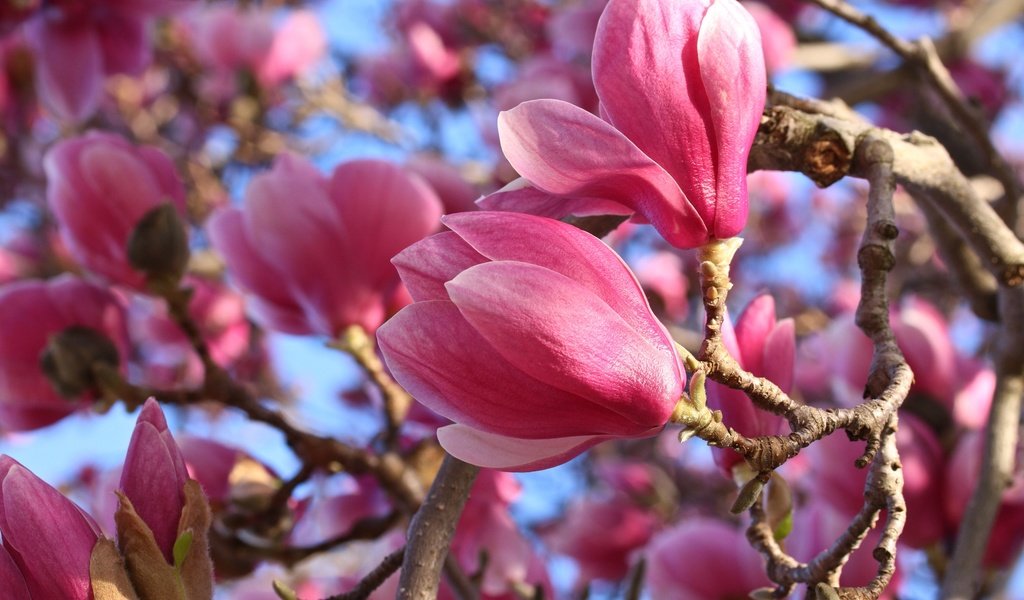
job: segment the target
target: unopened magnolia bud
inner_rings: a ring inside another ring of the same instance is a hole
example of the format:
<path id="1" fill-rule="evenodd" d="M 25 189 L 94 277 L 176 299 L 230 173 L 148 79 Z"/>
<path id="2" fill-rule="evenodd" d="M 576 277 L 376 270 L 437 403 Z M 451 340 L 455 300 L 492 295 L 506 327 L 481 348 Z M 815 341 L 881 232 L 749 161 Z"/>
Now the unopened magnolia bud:
<path id="1" fill-rule="evenodd" d="M 170 203 L 164 203 L 148 211 L 140 220 L 130 235 L 127 246 L 129 263 L 135 269 L 144 273 L 150 281 L 161 280 L 176 283 L 184 275 L 190 256 L 186 226 L 176 207 Z"/>
<path id="2" fill-rule="evenodd" d="M 776 589 L 772 587 L 765 587 L 756 589 L 749 593 L 748 597 L 752 600 L 773 600 L 777 598 Z"/>
<path id="3" fill-rule="evenodd" d="M 730 510 L 734 514 L 740 514 L 751 508 L 758 499 L 764 487 L 764 483 L 758 476 L 749 481 L 741 488 L 737 497 Z"/>
<path id="4" fill-rule="evenodd" d="M 824 583 L 819 582 L 814 588 L 815 594 L 815 598 L 818 600 L 840 600 L 838 593 L 834 588 Z"/>
<path id="5" fill-rule="evenodd" d="M 74 398 L 88 392 L 97 390 L 98 386 L 94 370 L 94 365 L 101 364 L 116 368 L 121 363 L 117 349 L 113 342 L 97 330 L 82 326 L 72 326 L 50 337 L 40 359 L 40 365 L 43 372 L 60 395 L 70 398 Z"/>

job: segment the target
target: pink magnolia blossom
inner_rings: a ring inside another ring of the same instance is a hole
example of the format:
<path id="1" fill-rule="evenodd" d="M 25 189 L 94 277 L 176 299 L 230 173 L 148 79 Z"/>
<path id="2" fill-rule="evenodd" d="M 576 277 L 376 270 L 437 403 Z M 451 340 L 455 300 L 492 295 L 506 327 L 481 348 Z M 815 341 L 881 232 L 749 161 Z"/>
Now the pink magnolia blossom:
<path id="1" fill-rule="evenodd" d="M 127 452 L 121 478 L 120 487 L 133 505 L 137 513 L 152 531 L 158 547 L 162 550 L 165 558 L 173 564 L 172 550 L 177 534 L 180 517 L 185 504 L 184 485 L 189 478 L 181 451 L 173 439 L 160 406 L 154 399 L 149 398 L 140 412 Z"/>
<path id="2" fill-rule="evenodd" d="M 793 530 L 786 539 L 786 549 L 799 561 L 809 561 L 832 544 L 849 527 L 851 516 L 842 513 L 826 503 L 811 498 L 807 503 L 799 506 L 795 509 L 793 517 Z M 850 587 L 867 585 L 877 573 L 879 563 L 872 557 L 872 552 L 879 540 L 882 528 L 880 520 L 878 525 L 871 529 L 859 547 L 851 555 L 844 567 L 839 581 L 841 585 Z M 894 600 L 903 575 L 898 564 L 889 586 L 879 600 Z"/>
<path id="3" fill-rule="evenodd" d="M 989 567 L 1000 569 L 1009 567 L 1018 556 L 1024 540 L 1024 468 L 1020 462 L 1021 452 L 1018 444 L 1016 463 L 1010 484 L 1002 495 L 1001 501 L 983 559 L 984 564 Z M 952 531 L 956 531 L 961 523 L 972 493 L 978 484 L 985 441 L 981 431 L 969 431 L 960 439 L 950 458 L 945 485 L 944 510 Z"/>
<path id="4" fill-rule="evenodd" d="M 377 332 L 381 350 L 396 379 L 419 401 L 457 423 L 437 430 L 442 445 L 453 455 L 480 466 L 510 470 L 537 470 L 565 462 L 593 445 L 610 438 L 651 436 L 663 428 L 680 396 L 685 376 L 668 332 L 652 314 L 637 281 L 618 256 L 596 238 L 569 225 L 534 216 L 509 213 L 477 212 L 447 216 L 443 221 L 452 230 L 427 239 L 405 250 L 393 259 L 416 303 L 403 309 Z"/>
<path id="5" fill-rule="evenodd" d="M 683 249 L 703 245 L 711 239 L 733 237 L 745 226 L 748 208 L 746 181 L 746 160 L 764 108 L 766 75 L 758 28 L 752 17 L 734 0 L 680 2 L 665 0 L 611 0 L 601 19 L 594 47 L 593 78 L 601 104 L 601 119 L 564 101 L 542 100 L 527 102 L 498 116 L 502 149 L 514 168 L 537 189 L 553 196 L 593 197 L 616 201 L 650 221 L 668 242 Z M 515 210 L 514 196 L 506 206 Z"/>
<path id="6" fill-rule="evenodd" d="M 244 68 L 255 70 L 269 53 L 274 41 L 274 33 L 270 12 L 257 10 L 241 10 L 235 6 L 227 4 L 215 4 L 196 8 L 184 18 L 185 31 L 200 62 L 214 70 L 231 71 Z"/>
<path id="7" fill-rule="evenodd" d="M 105 76 L 122 73 L 137 74 L 150 62 L 149 30 L 154 17 L 172 9 L 175 3 L 163 0 L 143 0 L 132 2 L 120 0 L 95 0 L 88 2 L 47 2 L 43 10 L 25 25 L 26 38 L 36 53 L 38 90 L 43 100 L 60 119 L 80 122 L 96 111 L 102 96 Z"/>
<path id="8" fill-rule="evenodd" d="M 13 587 L 2 586 L 3 597 L 17 600 L 39 599 L 92 600 L 89 567 L 92 550 L 100 535 L 98 526 L 85 512 L 59 492 L 7 455 L 0 455 L 0 537 L 4 546 L 0 551 L 0 583 L 13 582 Z M 18 578 L 15 570 L 20 573 L 27 595 L 17 596 Z"/>
<path id="9" fill-rule="evenodd" d="M 647 566 L 647 581 L 652 597 L 661 600 L 723 600 L 748 597 L 751 591 L 769 585 L 760 556 L 750 547 L 741 530 L 715 519 L 697 517 L 680 520 L 679 525 L 656 536 L 646 550 Z"/>
<path id="10" fill-rule="evenodd" d="M 940 500 L 943 495 L 946 461 L 938 438 L 926 424 L 910 414 L 900 413 L 897 446 L 903 467 L 905 500 L 907 504 L 907 520 L 900 542 L 914 548 L 924 548 L 942 539 L 946 533 Z M 863 454 L 864 446 L 862 442 L 851 442 L 840 432 L 829 436 L 804 450 L 811 468 L 802 481 L 810 492 L 845 518 L 852 518 L 862 507 L 866 470 L 856 468 L 854 462 Z"/>
<path id="11" fill-rule="evenodd" d="M 651 512 L 639 507 L 620 496 L 609 498 L 582 498 L 571 503 L 560 520 L 542 529 L 540 533 L 547 548 L 553 552 L 573 558 L 580 568 L 578 583 L 585 583 L 594 579 L 617 581 L 625 577 L 633 560 L 633 553 L 646 545 L 659 526 L 659 519 Z"/>
<path id="12" fill-rule="evenodd" d="M 365 159 L 339 165 L 328 180 L 304 159 L 291 155 L 280 156 L 270 171 L 257 176 L 246 191 L 245 208 L 222 208 L 212 216 L 207 227 L 214 246 L 223 254 L 234 282 L 249 295 L 249 308 L 262 325 L 286 333 L 337 336 L 347 326 L 358 324 L 372 331 L 384 320 L 389 297 L 395 292 L 399 279 L 389 259 L 402 249 L 436 230 L 441 209 L 436 194 L 418 177 L 384 161 Z"/>
<path id="13" fill-rule="evenodd" d="M 46 282 L 23 281 L 7 285 L 0 289 L 0 369 L 0 429 L 19 431 L 39 428 L 56 422 L 92 400 L 91 394 L 72 400 L 60 396 L 40 369 L 40 358 L 50 337 L 72 326 L 88 327 L 104 335 L 112 341 L 122 358 L 129 355 L 123 308 L 119 300 L 108 291 L 70 275 L 64 275 Z"/>
<path id="14" fill-rule="evenodd" d="M 794 374 L 795 348 L 794 322 L 791 318 L 777 321 L 773 296 L 765 294 L 754 299 L 741 314 L 734 329 L 728 319 L 723 329 L 723 340 L 731 355 L 739 362 L 740 366 L 757 376 L 766 377 L 787 393 L 792 390 Z M 722 410 L 725 424 L 746 436 L 779 435 L 784 431 L 785 423 L 783 418 L 758 409 L 745 394 L 712 381 L 707 382 L 708 406 Z M 734 465 L 743 462 L 742 456 L 732 450 L 713 448 L 715 460 L 728 474 Z"/>
<path id="15" fill-rule="evenodd" d="M 47 200 L 59 224 L 61 237 L 74 257 L 86 268 L 111 282 L 138 288 L 144 287 L 145 276 L 130 266 L 127 255 L 128 240 L 139 221 L 148 211 L 168 201 L 185 214 L 185 194 L 183 185 L 169 157 L 156 147 L 137 146 L 114 134 L 92 132 L 85 135 L 60 142 L 51 148 L 44 157 L 44 167 L 48 182 Z"/>

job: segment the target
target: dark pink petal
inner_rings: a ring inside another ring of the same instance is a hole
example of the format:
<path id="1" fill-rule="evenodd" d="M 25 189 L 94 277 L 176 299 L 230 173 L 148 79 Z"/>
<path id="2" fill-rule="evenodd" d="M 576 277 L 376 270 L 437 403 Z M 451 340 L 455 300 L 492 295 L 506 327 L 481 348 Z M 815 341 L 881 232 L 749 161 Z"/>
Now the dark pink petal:
<path id="1" fill-rule="evenodd" d="M 348 252 L 347 267 L 353 270 L 352 278 L 378 289 L 397 283 L 398 275 L 390 260 L 405 248 L 437 230 L 440 224 L 441 204 L 435 192 L 418 176 L 408 173 L 399 166 L 380 160 L 366 159 L 344 163 L 335 169 L 330 182 L 330 197 L 340 216 L 342 225 L 341 234 Z"/>
<path id="2" fill-rule="evenodd" d="M 710 1 L 666 2 L 659 0 L 611 0 L 600 21 L 594 46 L 593 77 L 602 106 L 610 122 L 650 158 L 669 172 L 709 228 L 714 222 L 716 180 L 714 132 L 709 114 L 710 104 L 700 73 L 697 34 Z"/>
<path id="3" fill-rule="evenodd" d="M 575 280 L 600 298 L 637 332 L 656 348 L 674 356 L 674 345 L 667 332 L 652 314 L 641 286 L 622 260 L 599 239 L 572 226 L 552 220 L 511 213 L 481 213 L 469 215 L 448 215 L 442 221 L 485 257 L 495 261 L 517 261 L 541 266 Z"/>
<path id="4" fill-rule="evenodd" d="M 96 30 L 102 51 L 104 71 L 105 75 L 122 74 L 136 75 L 141 72 L 151 61 L 148 20 L 143 17 L 120 13 L 112 12 L 96 22 Z"/>
<path id="5" fill-rule="evenodd" d="M 587 287 L 564 275 L 533 264 L 503 261 L 483 264 L 468 269 L 446 285 L 452 300 L 465 318 L 510 364 L 538 380 L 583 398 L 621 415 L 624 422 L 632 423 L 644 430 L 664 425 L 680 395 L 682 383 L 673 354 L 651 344 Z M 586 402 L 577 407 L 582 417 L 587 411 Z"/>
<path id="6" fill-rule="evenodd" d="M 631 216 L 634 211 L 620 203 L 605 199 L 574 196 L 562 196 L 548 193 L 528 185 L 511 189 L 516 182 L 478 200 L 477 204 L 482 210 L 526 213 L 556 219 L 562 219 L 569 216 L 583 217 L 588 216 L 611 215 Z"/>
<path id="7" fill-rule="evenodd" d="M 737 357 L 745 369 L 757 375 L 763 375 L 763 358 L 766 354 L 764 348 L 768 335 L 774 328 L 776 323 L 775 304 L 773 297 L 768 294 L 762 294 L 750 302 L 739 317 L 735 327 L 735 334 L 740 356 Z"/>
<path id="8" fill-rule="evenodd" d="M 0 544 L 0 590 L 3 590 L 5 598 L 9 600 L 32 600 L 26 582 L 18 567 L 4 547 Z"/>
<path id="9" fill-rule="evenodd" d="M 700 73 L 709 102 L 708 109 L 714 136 L 711 146 L 715 153 L 717 190 L 713 226 L 714 237 L 724 239 L 736 235 L 746 223 L 748 206 L 747 189 L 747 158 L 763 112 L 766 92 L 766 72 L 758 27 L 752 16 L 735 0 L 715 0 L 709 7 L 700 28 L 697 45 Z"/>
<path id="10" fill-rule="evenodd" d="M 54 23 L 41 18 L 26 24 L 26 36 L 36 51 L 38 84 L 40 96 L 50 109 L 61 119 L 77 122 L 85 119 L 95 112 L 102 94 L 103 70 L 101 46 L 95 31 L 86 25 Z"/>
<path id="11" fill-rule="evenodd" d="M 98 527 L 80 508 L 25 468 L 7 457 L 0 461 L 0 533 L 3 543 L 23 575 L 33 598 L 54 598 L 85 599 L 91 597 L 89 566 L 92 549 L 98 537 Z"/>
<path id="12" fill-rule="evenodd" d="M 763 358 L 763 365 L 760 375 L 774 382 L 779 388 L 788 393 L 792 390 L 794 381 L 795 349 L 795 325 L 793 319 L 788 318 L 781 320 L 764 341 Z"/>
<path id="13" fill-rule="evenodd" d="M 395 379 L 419 401 L 443 416 L 471 427 L 507 436 L 530 439 L 586 435 L 636 433 L 637 427 L 622 416 L 589 401 L 534 379 L 509 364 L 465 319 L 453 303 L 441 301 L 417 302 L 405 308 L 378 329 L 377 337 L 381 351 Z"/>
<path id="14" fill-rule="evenodd" d="M 555 100 L 534 100 L 500 114 L 498 124 L 503 152 L 515 169 L 536 187 L 549 193 L 604 198 L 627 206 L 644 215 L 671 244 L 689 247 L 701 245 L 708 240 L 708 232 L 701 217 L 668 172 L 612 126 L 584 110 L 571 104 Z M 642 119 L 650 126 L 650 114 L 646 113 Z"/>
<path id="15" fill-rule="evenodd" d="M 482 467 L 519 472 L 542 470 L 564 463 L 604 440 L 610 438 L 598 436 L 578 436 L 557 438 L 525 440 L 486 432 L 462 424 L 454 424 L 438 429 L 437 433 L 439 441 L 446 451 L 459 459 Z"/>
<path id="16" fill-rule="evenodd" d="M 391 259 L 414 301 L 447 300 L 448 296 L 444 284 L 469 267 L 488 261 L 455 233 L 450 231 L 433 235 L 410 246 Z"/>

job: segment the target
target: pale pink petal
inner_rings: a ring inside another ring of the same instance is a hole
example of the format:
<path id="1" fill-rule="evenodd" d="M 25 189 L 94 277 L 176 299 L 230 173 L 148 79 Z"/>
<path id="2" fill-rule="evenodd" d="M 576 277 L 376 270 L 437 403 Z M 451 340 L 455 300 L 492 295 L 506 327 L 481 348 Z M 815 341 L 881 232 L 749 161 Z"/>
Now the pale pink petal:
<path id="1" fill-rule="evenodd" d="M 391 259 L 414 301 L 439 300 L 447 300 L 448 296 L 444 284 L 469 267 L 488 261 L 455 233 L 448 231 L 429 237 L 407 248 Z"/>
<path id="2" fill-rule="evenodd" d="M 709 101 L 708 110 L 714 133 L 712 147 L 716 157 L 717 189 L 713 227 L 714 236 L 722 240 L 736 235 L 746 223 L 748 205 L 746 181 L 748 156 L 764 108 L 766 92 L 766 72 L 758 27 L 748 12 L 735 0 L 716 0 L 708 8 L 700 28 L 697 44 L 700 72 Z"/>
<path id="3" fill-rule="evenodd" d="M 38 84 L 40 97 L 59 118 L 76 122 L 84 120 L 95 112 L 102 94 L 103 70 L 101 45 L 95 31 L 87 26 L 78 24 L 68 25 L 48 22 L 44 19 L 37 19 L 26 24 L 26 37 L 36 51 Z"/>
<path id="4" fill-rule="evenodd" d="M 465 425 L 454 424 L 437 429 L 438 439 L 447 452 L 459 459 L 482 467 L 520 472 L 546 469 L 566 462 L 607 438 L 596 436 L 577 436 L 557 438 L 524 440 L 481 431 Z"/>
<path id="5" fill-rule="evenodd" d="M 453 303 L 441 301 L 417 302 L 405 308 L 378 329 L 377 338 L 384 357 L 395 379 L 419 401 L 441 415 L 472 427 L 499 434 L 532 439 L 555 437 L 620 433 L 633 434 L 637 428 L 620 415 L 579 397 L 534 379 L 509 364 L 465 319 Z M 533 417 L 543 414 L 543 420 Z"/>
<path id="6" fill-rule="evenodd" d="M 213 245 L 227 261 L 230 277 L 244 291 L 255 295 L 249 298 L 249 309 L 263 325 L 286 332 L 297 334 L 308 334 L 314 332 L 302 309 L 289 296 L 275 267 L 268 264 L 254 248 L 244 227 L 244 218 L 242 212 L 235 208 L 224 208 L 214 213 L 207 222 L 207 231 Z"/>
<path id="7" fill-rule="evenodd" d="M 470 217 L 463 215 L 448 215 L 442 221 L 485 257 L 497 261 L 517 261 L 535 264 L 566 276 L 578 282 L 600 298 L 650 343 L 663 351 L 675 356 L 674 345 L 666 330 L 652 315 L 641 286 L 622 260 L 597 238 L 572 226 L 552 220 L 511 213 L 477 213 Z"/>
<path id="8" fill-rule="evenodd" d="M 314 12 L 307 10 L 298 10 L 290 14 L 275 35 L 268 54 L 258 70 L 261 81 L 271 85 L 296 76 L 314 65 L 325 55 L 328 46 L 326 37 L 320 21 Z"/>
<path id="9" fill-rule="evenodd" d="M 0 587 L 4 592 L 4 597 L 10 600 L 32 600 L 24 578 L 21 573 L 20 570 L 6 549 L 0 544 Z"/>
<path id="10" fill-rule="evenodd" d="M 605 198 L 625 205 L 644 215 L 670 243 L 680 246 L 699 246 L 708 240 L 708 232 L 698 212 L 682 193 L 680 187 L 668 172 L 638 148 L 617 129 L 579 107 L 556 100 L 534 100 L 500 114 L 498 125 L 503 152 L 514 168 L 537 188 L 555 194 Z M 650 124 L 650 114 L 645 114 L 644 122 Z"/>
<path id="11" fill-rule="evenodd" d="M 564 275 L 533 264 L 513 262 L 492 262 L 469 268 L 446 285 L 450 296 L 464 317 L 512 365 L 543 382 L 599 404 L 622 415 L 622 419 L 646 429 L 663 425 L 680 395 L 682 383 L 673 354 L 652 345 L 588 288 Z"/>

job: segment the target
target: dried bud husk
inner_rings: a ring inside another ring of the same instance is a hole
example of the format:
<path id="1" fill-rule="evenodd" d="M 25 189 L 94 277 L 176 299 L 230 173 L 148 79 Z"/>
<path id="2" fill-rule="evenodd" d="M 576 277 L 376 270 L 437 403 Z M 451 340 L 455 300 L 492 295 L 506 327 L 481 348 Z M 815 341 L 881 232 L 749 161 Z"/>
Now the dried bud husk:
<path id="1" fill-rule="evenodd" d="M 184 485 L 185 503 L 178 525 L 178 539 L 189 542 L 175 545 L 175 565 L 168 564 L 149 527 L 139 516 L 128 498 L 118 491 L 119 506 L 115 516 L 120 548 L 125 560 L 129 577 L 139 596 L 148 600 L 209 600 L 213 593 L 213 570 L 208 547 L 208 531 L 210 523 L 210 512 L 205 496 L 196 481 L 190 480 Z"/>
<path id="2" fill-rule="evenodd" d="M 95 600 L 139 600 L 132 586 L 127 573 L 125 564 L 113 541 L 105 538 L 100 538 L 93 549 L 90 560 L 90 574 L 91 586 Z"/>
<path id="3" fill-rule="evenodd" d="M 150 282 L 160 282 L 172 286 L 177 284 L 185 273 L 190 256 L 186 226 L 176 207 L 170 203 L 164 203 L 146 213 L 136 226 L 128 240 L 127 250 L 128 260 L 132 267 L 144 273 Z"/>
<path id="4" fill-rule="evenodd" d="M 116 347 L 112 341 L 97 330 L 83 326 L 72 326 L 50 337 L 48 342 L 40 358 L 40 365 L 44 374 L 59 394 L 68 398 L 75 398 L 85 393 L 98 391 L 99 386 L 93 366 L 103 364 L 116 369 L 121 361 Z"/>

